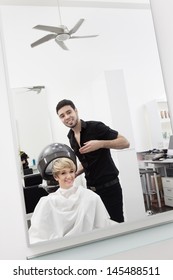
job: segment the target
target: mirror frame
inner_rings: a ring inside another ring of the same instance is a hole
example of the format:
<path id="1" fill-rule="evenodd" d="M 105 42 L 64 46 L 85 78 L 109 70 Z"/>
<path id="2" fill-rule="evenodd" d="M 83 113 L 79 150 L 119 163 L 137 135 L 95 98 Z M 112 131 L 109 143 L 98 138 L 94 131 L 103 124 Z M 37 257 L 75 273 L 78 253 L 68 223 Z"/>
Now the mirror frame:
<path id="1" fill-rule="evenodd" d="M 172 211 L 168 211 L 160 214 L 148 217 L 140 221 L 130 222 L 131 223 L 126 222 L 119 227 L 117 226 L 106 229 L 97 230 L 87 233 L 79 235 L 75 237 L 65 237 L 30 245 L 31 251 L 27 258 L 28 259 L 33 259 L 47 255 L 64 251 L 65 250 L 71 249 L 82 246 L 91 244 L 97 242 L 106 240 L 118 237 L 122 237 L 133 233 L 140 232 L 144 230 L 150 229 L 169 224 L 173 222 Z M 141 239 L 141 246 L 143 246 L 143 243 Z M 149 243 L 150 244 L 153 242 Z"/>

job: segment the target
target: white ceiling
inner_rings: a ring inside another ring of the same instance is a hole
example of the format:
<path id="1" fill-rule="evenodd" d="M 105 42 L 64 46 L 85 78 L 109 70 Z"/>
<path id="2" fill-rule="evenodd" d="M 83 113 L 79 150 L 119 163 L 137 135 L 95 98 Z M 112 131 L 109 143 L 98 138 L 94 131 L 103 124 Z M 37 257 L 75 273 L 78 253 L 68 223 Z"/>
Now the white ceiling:
<path id="1" fill-rule="evenodd" d="M 0 5 L 9 6 L 7 5 L 14 6 L 57 6 L 58 2 L 60 6 L 73 6 L 92 7 L 97 6 L 102 7 L 115 6 L 115 5 L 120 8 L 121 7 L 125 7 L 127 8 L 133 5 L 133 9 L 136 5 L 137 8 L 140 4 L 140 7 L 144 7 L 149 4 L 149 0 L 113 0 L 109 1 L 101 0 L 94 0 L 96 1 L 90 0 L 75 0 L 77 1 L 69 0 L 0 0 Z"/>

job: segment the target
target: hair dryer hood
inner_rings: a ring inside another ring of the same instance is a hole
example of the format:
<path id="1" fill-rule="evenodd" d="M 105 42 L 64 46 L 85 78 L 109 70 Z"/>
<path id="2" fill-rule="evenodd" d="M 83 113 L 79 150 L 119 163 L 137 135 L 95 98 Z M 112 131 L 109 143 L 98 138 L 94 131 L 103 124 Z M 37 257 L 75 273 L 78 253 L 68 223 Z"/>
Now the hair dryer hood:
<path id="1" fill-rule="evenodd" d="M 55 159 L 64 157 L 69 158 L 77 165 L 76 162 L 76 158 L 75 154 L 72 149 L 68 146 L 64 144 L 58 143 L 54 143 L 45 147 L 40 154 L 38 158 L 38 162 L 37 167 L 43 179 L 47 180 L 51 180 L 53 179 L 52 170 L 52 163 Z"/>

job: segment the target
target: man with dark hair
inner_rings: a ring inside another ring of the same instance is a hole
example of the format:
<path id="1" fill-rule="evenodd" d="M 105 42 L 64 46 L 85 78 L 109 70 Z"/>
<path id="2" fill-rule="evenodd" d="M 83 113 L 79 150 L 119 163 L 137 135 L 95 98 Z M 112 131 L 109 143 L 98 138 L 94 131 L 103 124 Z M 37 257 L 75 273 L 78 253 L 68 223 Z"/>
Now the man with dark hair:
<path id="1" fill-rule="evenodd" d="M 127 139 L 116 131 L 107 126 L 103 123 L 99 121 L 84 121 L 79 118 L 77 109 L 72 101 L 64 99 L 59 102 L 56 107 L 56 111 L 59 117 L 65 126 L 69 127 L 70 129 L 68 136 L 70 144 L 81 164 L 76 173 L 77 176 L 85 172 L 87 187 L 98 194 L 101 198 L 112 220 L 119 222 L 124 222 L 123 207 L 123 199 L 121 186 L 118 177 L 119 172 L 111 156 L 110 149 L 122 149 L 130 147 Z"/>

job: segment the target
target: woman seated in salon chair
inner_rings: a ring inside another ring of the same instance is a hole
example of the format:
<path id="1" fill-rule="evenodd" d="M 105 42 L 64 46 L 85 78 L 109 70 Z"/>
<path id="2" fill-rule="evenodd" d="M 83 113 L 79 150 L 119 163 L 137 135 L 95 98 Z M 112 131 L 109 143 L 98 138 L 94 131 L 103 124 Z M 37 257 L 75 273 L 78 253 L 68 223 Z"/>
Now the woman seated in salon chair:
<path id="1" fill-rule="evenodd" d="M 72 159 L 63 157 L 54 160 L 52 164 L 52 172 L 54 179 L 59 182 L 59 187 L 57 191 L 41 198 L 34 211 L 31 221 L 31 226 L 29 230 L 30 242 L 33 243 L 50 240 L 57 238 L 68 236 L 74 236 L 77 234 L 88 232 L 97 229 L 105 228 L 117 224 L 116 222 L 111 220 L 107 211 L 102 201 L 98 195 L 92 191 L 82 186 L 76 186 L 74 183 L 75 179 L 76 165 Z"/>

